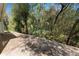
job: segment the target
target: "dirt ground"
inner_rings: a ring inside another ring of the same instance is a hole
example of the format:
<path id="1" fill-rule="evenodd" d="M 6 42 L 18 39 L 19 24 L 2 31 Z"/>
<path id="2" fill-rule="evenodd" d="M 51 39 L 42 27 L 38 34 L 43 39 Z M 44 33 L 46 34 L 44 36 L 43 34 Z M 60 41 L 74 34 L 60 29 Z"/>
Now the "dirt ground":
<path id="1" fill-rule="evenodd" d="M 61 43 L 59 43 L 53 40 L 54 41 L 47 40 L 44 38 L 42 38 L 36 37 L 32 35 L 28 35 L 15 32 L 8 32 L 10 33 L 4 32 L 6 33 L 1 33 L 0 36 L 0 41 L 1 39 L 0 43 L 0 47 L 1 55 L 3 55 L 8 56 L 6 55 L 13 56 L 79 56 L 79 48 L 78 48 L 71 46 L 66 45 Z"/>
<path id="2" fill-rule="evenodd" d="M 10 39 L 15 38 L 17 37 L 11 33 L 7 32 L 3 33 L 0 33 L 0 54 L 4 48 L 9 41 Z"/>

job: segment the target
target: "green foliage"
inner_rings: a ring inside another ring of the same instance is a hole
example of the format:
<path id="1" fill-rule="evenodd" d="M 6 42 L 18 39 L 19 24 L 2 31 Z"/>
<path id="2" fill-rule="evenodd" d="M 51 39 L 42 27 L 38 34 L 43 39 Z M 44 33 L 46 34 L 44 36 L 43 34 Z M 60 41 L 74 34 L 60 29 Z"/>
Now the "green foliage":
<path id="1" fill-rule="evenodd" d="M 15 31 L 15 29 L 16 23 L 13 21 L 12 17 L 9 17 L 8 21 L 9 20 L 8 30 L 11 31 Z"/>
<path id="2" fill-rule="evenodd" d="M 40 37 L 44 37 L 50 40 L 56 40 L 63 43 L 64 41 L 65 43 L 67 39 L 76 20 L 77 19 L 79 14 L 78 12 L 79 11 L 73 8 L 74 4 L 70 4 L 69 7 L 67 4 L 66 9 L 64 9 L 63 8 L 62 13 L 59 14 L 57 20 L 56 19 L 56 17 L 59 12 L 61 8 L 61 6 L 58 10 L 57 11 L 56 6 L 50 6 L 49 9 L 46 9 L 45 5 L 47 4 L 15 4 L 13 7 L 12 11 L 13 15 L 12 13 L 12 20 L 8 23 L 10 23 L 9 25 L 9 29 L 11 30 L 15 30 L 22 33 L 27 33 L 28 31 L 28 34 L 32 34 Z M 77 40 L 73 40 L 71 41 L 76 42 L 76 44 L 79 43 L 79 42 L 76 41 L 78 40 L 79 39 L 72 36 L 74 38 L 72 39 L 77 39 Z M 77 25 L 74 31 L 74 32 L 79 30 L 79 26 Z M 56 24 L 54 26 L 54 21 L 56 20 Z M 60 6 L 63 4 L 59 4 L 58 3 L 58 7 L 60 5 Z M 65 4 L 62 5 L 65 6 Z M 57 5 L 56 3 L 55 5 Z"/>
<path id="3" fill-rule="evenodd" d="M 16 31 L 23 33 L 28 33 L 27 22 L 28 17 L 29 13 L 29 4 L 14 4 L 13 7 L 12 11 L 13 19 L 14 23 L 16 23 L 15 30 Z"/>

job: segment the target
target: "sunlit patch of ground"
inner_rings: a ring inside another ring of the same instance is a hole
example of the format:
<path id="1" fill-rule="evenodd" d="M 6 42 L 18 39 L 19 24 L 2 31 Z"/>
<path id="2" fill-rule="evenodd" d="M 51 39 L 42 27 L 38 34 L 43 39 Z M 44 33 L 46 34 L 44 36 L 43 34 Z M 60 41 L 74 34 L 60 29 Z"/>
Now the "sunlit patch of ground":
<path id="1" fill-rule="evenodd" d="M 48 40 L 44 38 L 34 37 L 36 36 L 31 35 L 23 34 L 15 32 L 10 32 L 10 33 L 6 35 L 5 33 L 3 34 L 4 36 L 5 37 L 1 36 L 0 39 L 3 40 L 5 39 L 6 41 L 8 37 L 9 39 L 8 38 L 8 42 L 2 51 L 1 55 L 20 55 L 25 56 L 23 55 L 30 56 L 37 56 L 35 55 L 40 56 L 46 55 L 49 56 L 49 55 L 56 56 L 62 56 L 60 55 L 66 56 L 75 55 L 73 56 L 78 55 L 79 57 L 79 48 L 73 47 L 74 46 L 70 46 L 63 44 L 59 43 L 53 40 L 53 41 Z M 10 36 L 11 34 L 15 37 L 10 38 L 8 36 L 12 37 Z M 1 45 L 0 47 L 2 48 Z"/>

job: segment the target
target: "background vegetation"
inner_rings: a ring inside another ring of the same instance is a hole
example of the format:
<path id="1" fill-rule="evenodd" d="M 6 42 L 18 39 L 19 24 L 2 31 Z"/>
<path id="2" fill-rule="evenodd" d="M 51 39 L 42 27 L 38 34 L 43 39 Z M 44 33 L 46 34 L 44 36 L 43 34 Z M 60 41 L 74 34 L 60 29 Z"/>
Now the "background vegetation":
<path id="1" fill-rule="evenodd" d="M 77 7 L 79 4 L 75 3 L 77 4 L 67 4 L 63 3 L 62 5 L 62 3 L 58 4 L 47 4 L 49 3 L 45 4 L 44 3 L 40 4 L 35 4 L 37 3 L 31 4 L 32 3 L 28 4 L 24 4 L 20 3 L 22 4 L 13 4 L 11 12 L 12 14 L 8 19 L 9 24 L 8 25 L 8 30 L 11 31 L 16 31 L 21 33 L 35 35 L 35 36 L 44 37 L 48 39 L 49 40 L 56 40 L 56 41 L 71 45 L 76 46 L 78 47 L 79 45 L 79 8 Z"/>

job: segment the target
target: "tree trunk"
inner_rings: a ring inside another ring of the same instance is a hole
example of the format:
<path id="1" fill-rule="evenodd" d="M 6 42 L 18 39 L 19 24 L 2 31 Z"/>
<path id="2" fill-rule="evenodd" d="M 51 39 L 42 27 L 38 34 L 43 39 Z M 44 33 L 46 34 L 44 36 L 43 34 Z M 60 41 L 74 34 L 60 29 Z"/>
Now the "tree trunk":
<path id="1" fill-rule="evenodd" d="M 69 34 L 68 38 L 66 42 L 67 46 L 69 44 L 70 40 L 71 37 L 77 33 L 73 34 L 73 30 L 74 31 L 76 27 L 79 22 L 79 18 L 74 24 Z"/>
<path id="2" fill-rule="evenodd" d="M 3 33 L 4 31 L 4 26 L 3 22 L 0 22 L 0 33 Z"/>
<path id="3" fill-rule="evenodd" d="M 68 9 L 66 8 L 70 5 L 68 3 L 65 7 L 62 3 L 61 5 L 62 7 L 60 11 L 56 16 L 54 23 L 54 25 L 55 25 L 57 21 L 60 14 L 66 9 Z"/>

